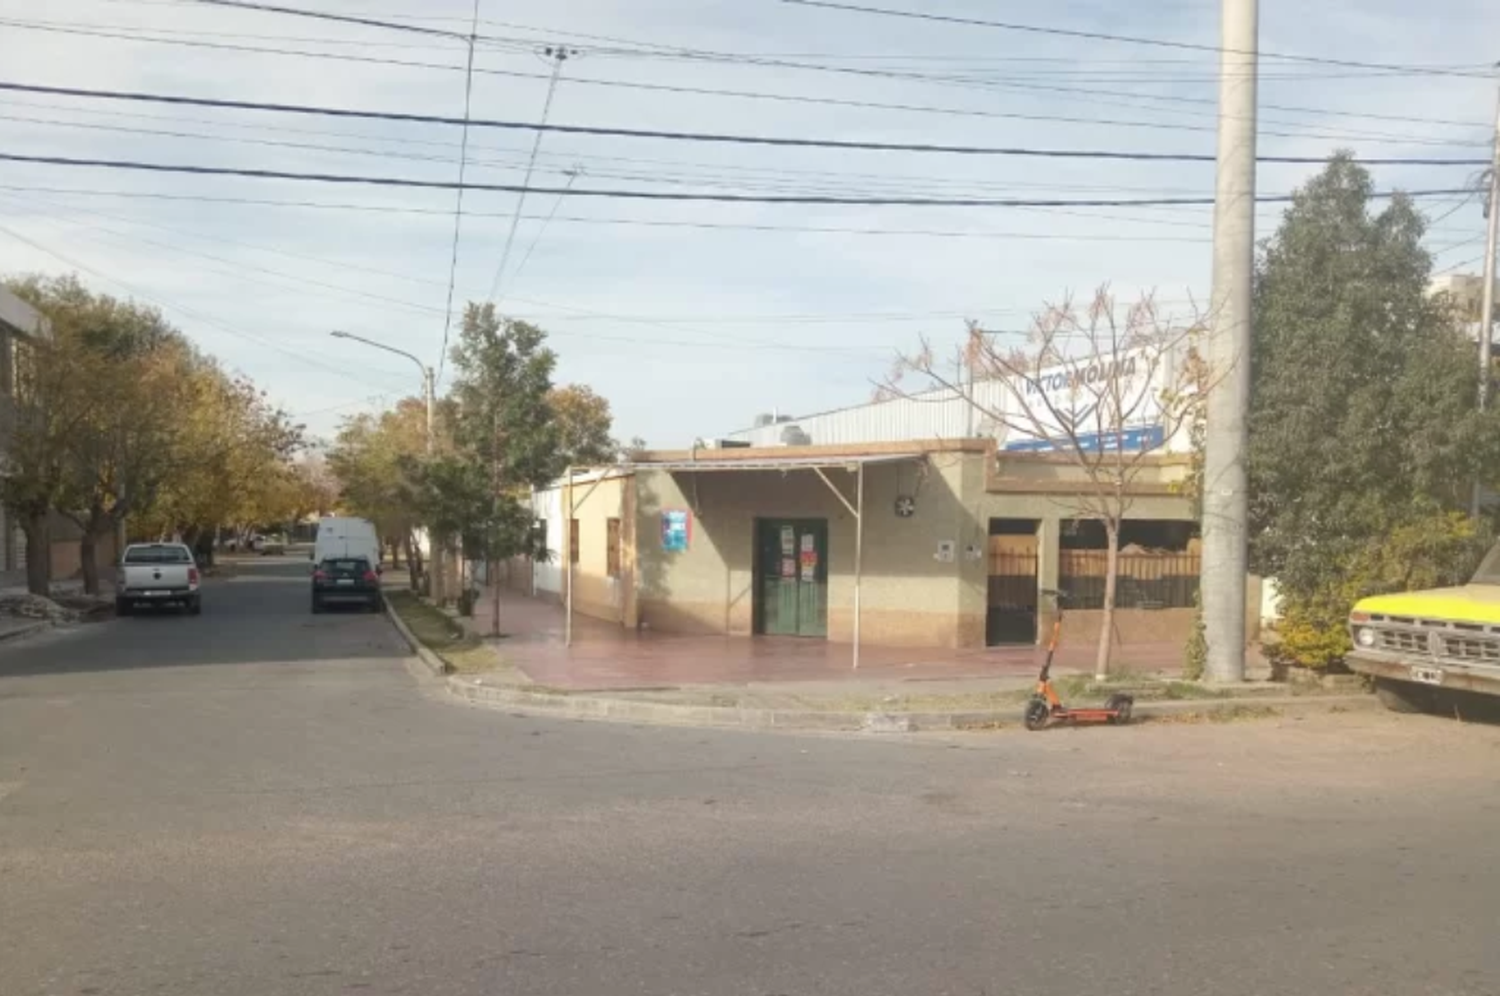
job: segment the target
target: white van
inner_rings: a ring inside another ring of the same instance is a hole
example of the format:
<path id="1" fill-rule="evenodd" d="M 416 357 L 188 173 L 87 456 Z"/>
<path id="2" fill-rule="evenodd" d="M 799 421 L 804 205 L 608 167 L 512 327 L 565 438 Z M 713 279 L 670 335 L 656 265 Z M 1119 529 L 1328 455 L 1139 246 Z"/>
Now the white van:
<path id="1" fill-rule="evenodd" d="M 330 558 L 363 557 L 378 570 L 381 562 L 381 546 L 374 524 L 367 520 L 347 517 L 327 517 L 319 521 L 315 547 L 310 559 L 317 565 Z"/>

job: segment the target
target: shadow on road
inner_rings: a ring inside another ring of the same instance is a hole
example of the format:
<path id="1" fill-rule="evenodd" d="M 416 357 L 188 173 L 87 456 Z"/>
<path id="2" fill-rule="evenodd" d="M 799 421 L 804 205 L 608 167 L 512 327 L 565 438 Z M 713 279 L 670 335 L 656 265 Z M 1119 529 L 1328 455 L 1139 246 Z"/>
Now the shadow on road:
<path id="1" fill-rule="evenodd" d="M 196 617 L 170 610 L 144 611 L 107 622 L 49 634 L 0 649 L 0 677 L 210 665 L 283 665 L 359 659 L 393 659 L 407 657 L 408 649 L 383 615 L 356 610 L 334 611 L 313 615 L 310 610 L 310 568 L 305 559 L 290 557 L 229 559 L 224 577 L 208 578 L 202 589 L 203 613 Z"/>

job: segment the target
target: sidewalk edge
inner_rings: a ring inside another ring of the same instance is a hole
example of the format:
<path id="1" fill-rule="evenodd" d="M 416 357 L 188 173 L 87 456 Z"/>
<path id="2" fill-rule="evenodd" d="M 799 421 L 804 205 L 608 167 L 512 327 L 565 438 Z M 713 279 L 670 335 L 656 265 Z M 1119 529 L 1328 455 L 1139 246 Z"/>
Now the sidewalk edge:
<path id="1" fill-rule="evenodd" d="M 939 712 L 838 712 L 685 705 L 637 701 L 596 695 L 567 695 L 485 685 L 470 679 L 450 675 L 445 682 L 451 694 L 473 705 L 558 718 L 644 723 L 653 725 L 778 730 L 889 733 L 956 731 L 993 727 L 1020 728 L 1021 705 L 1003 710 Z M 1372 709 L 1378 704 L 1371 694 L 1339 696 L 1259 697 L 1141 703 L 1135 707 L 1135 716 L 1148 719 L 1223 714 L 1246 708 L 1283 716 Z"/>

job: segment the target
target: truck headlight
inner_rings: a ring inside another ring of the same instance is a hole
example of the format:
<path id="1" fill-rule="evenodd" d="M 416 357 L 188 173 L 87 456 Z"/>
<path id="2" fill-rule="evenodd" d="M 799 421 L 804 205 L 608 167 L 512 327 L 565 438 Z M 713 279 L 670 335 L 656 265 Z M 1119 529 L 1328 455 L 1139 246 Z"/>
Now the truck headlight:
<path id="1" fill-rule="evenodd" d="M 1377 634 L 1375 630 L 1370 628 L 1360 628 L 1356 630 L 1355 639 L 1359 646 L 1366 648 L 1373 648 L 1377 641 Z"/>

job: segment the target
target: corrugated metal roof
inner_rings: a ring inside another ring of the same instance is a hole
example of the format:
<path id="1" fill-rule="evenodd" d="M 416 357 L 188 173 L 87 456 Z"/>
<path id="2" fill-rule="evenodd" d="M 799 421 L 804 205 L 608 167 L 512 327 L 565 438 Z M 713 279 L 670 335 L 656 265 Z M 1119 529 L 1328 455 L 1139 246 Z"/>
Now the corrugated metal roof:
<path id="1" fill-rule="evenodd" d="M 924 459 L 925 454 L 920 452 L 843 456 L 833 455 L 817 457 L 802 456 L 788 457 L 761 457 L 746 459 L 681 460 L 629 465 L 636 470 L 662 470 L 670 472 L 727 471 L 768 471 L 802 469 L 825 469 L 889 463 Z"/>

